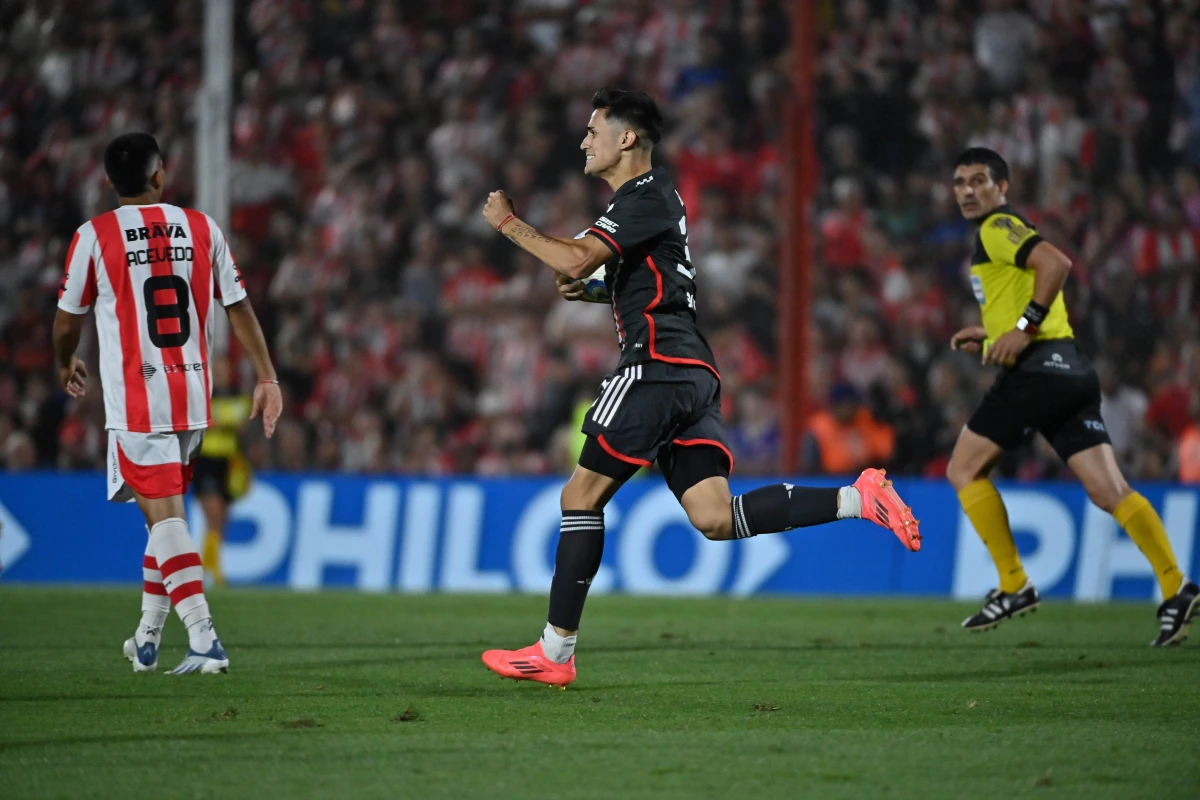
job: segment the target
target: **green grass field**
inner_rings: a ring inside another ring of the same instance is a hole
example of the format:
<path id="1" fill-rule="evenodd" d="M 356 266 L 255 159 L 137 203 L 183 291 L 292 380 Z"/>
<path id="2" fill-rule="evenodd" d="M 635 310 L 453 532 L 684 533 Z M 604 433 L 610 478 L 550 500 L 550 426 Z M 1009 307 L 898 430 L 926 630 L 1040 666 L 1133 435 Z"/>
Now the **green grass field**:
<path id="1" fill-rule="evenodd" d="M 422 798 L 1089 798 L 1200 798 L 1200 641 L 1162 652 L 1146 646 L 1156 627 L 1151 606 L 1080 607 L 1057 603 L 989 634 L 967 635 L 956 628 L 968 605 L 902 601 L 668 600 L 595 597 L 586 614 L 578 681 L 567 691 L 501 680 L 484 669 L 478 655 L 485 647 L 528 645 L 542 628 L 544 600 L 530 597 L 419 597 L 229 591 L 209 595 L 233 664 L 228 676 L 133 675 L 120 650 L 139 616 L 137 590 L 0 589 L 0 798 L 239 797 Z M 172 619 L 160 667 L 170 667 L 184 654 L 185 635 Z"/>

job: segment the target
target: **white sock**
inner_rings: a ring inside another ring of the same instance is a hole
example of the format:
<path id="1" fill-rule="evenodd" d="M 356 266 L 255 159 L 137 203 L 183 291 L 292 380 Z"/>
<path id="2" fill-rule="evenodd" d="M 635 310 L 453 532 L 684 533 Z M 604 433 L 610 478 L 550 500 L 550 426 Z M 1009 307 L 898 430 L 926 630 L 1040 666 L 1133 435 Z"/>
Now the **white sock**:
<path id="1" fill-rule="evenodd" d="M 151 550 L 149 537 L 143 559 L 143 568 L 144 588 L 142 602 L 142 617 L 134 637 L 137 645 L 141 646 L 149 642 L 160 645 L 162 629 L 171 609 L 170 600 L 162 583 L 161 573 L 157 567 L 157 562 Z"/>
<path id="2" fill-rule="evenodd" d="M 150 544 L 162 576 L 163 584 L 178 615 L 188 631 L 190 649 L 200 653 L 208 652 L 216 638 L 207 601 L 203 592 L 203 570 L 198 552 L 190 536 L 186 522 L 178 518 L 171 518 L 160 522 L 151 529 Z"/>
<path id="3" fill-rule="evenodd" d="M 547 623 L 540 641 L 543 652 L 546 657 L 560 664 L 566 664 L 574 654 L 577 637 L 576 635 L 564 637 L 559 634 L 551 624 Z"/>
<path id="4" fill-rule="evenodd" d="M 838 494 L 838 506 L 837 519 L 854 519 L 861 518 L 861 493 L 853 486 L 844 486 L 839 489 Z"/>

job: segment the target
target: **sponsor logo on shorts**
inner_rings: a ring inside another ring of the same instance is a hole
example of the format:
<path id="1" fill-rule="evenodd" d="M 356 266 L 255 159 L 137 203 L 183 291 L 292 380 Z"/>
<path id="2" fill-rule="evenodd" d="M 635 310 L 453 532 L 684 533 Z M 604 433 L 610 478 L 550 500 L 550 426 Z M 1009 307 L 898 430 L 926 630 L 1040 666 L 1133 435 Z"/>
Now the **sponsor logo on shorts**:
<path id="1" fill-rule="evenodd" d="M 1068 371 L 1071 369 L 1071 365 L 1065 362 L 1061 354 L 1057 353 L 1053 353 L 1050 360 L 1043 362 L 1043 366 Z"/>
<path id="2" fill-rule="evenodd" d="M 1106 428 L 1103 422 L 1099 420 L 1084 420 L 1084 424 L 1088 429 L 1099 432 L 1106 432 Z"/>

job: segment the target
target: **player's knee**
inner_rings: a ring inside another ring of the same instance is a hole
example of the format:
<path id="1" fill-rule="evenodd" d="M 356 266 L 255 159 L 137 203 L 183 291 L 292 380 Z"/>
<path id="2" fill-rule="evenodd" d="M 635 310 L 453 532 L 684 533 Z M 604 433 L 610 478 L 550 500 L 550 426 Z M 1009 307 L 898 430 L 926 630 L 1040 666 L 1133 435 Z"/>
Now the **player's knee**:
<path id="1" fill-rule="evenodd" d="M 1111 514 L 1127 496 L 1132 493 L 1132 489 L 1123 478 L 1119 480 L 1105 481 L 1100 484 L 1095 484 L 1084 486 L 1091 501 L 1102 510 Z"/>
<path id="2" fill-rule="evenodd" d="M 978 471 L 971 468 L 966 465 L 961 461 L 951 458 L 946 469 L 946 476 L 948 481 L 956 491 L 960 491 L 975 481 L 979 478 Z"/>
<path id="3" fill-rule="evenodd" d="M 709 540 L 718 541 L 733 539 L 734 535 L 731 509 L 727 506 L 719 507 L 712 504 L 708 504 L 701 508 L 688 509 L 688 516 L 693 526 Z"/>

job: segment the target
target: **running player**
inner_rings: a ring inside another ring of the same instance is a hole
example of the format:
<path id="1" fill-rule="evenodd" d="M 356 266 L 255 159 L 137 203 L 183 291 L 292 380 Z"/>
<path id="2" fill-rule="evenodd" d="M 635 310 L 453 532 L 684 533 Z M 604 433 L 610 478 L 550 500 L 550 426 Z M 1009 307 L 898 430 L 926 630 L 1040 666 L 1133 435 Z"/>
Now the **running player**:
<path id="1" fill-rule="evenodd" d="M 165 174 L 157 142 L 147 133 L 128 133 L 115 138 L 104 151 L 106 176 L 118 196 L 118 208 L 93 218 L 78 229 L 69 248 L 52 336 L 62 385 L 71 397 L 83 396 L 88 375 L 83 361 L 75 355 L 86 310 L 95 306 L 109 446 L 107 475 L 109 499 L 116 502 L 136 501 L 143 513 L 149 534 L 143 561 L 144 586 L 141 623 L 123 648 L 136 673 L 156 669 L 162 628 L 173 604 L 189 636 L 189 653 L 171 674 L 226 672 L 230 662 L 215 630 L 203 589 L 201 560 L 187 528 L 183 500 L 192 474 L 192 460 L 210 423 L 210 378 L 207 334 L 210 309 L 215 298 L 226 307 L 232 330 L 252 360 L 260 380 L 253 396 L 252 417 L 262 416 L 266 436 L 271 437 L 282 410 L 282 400 L 266 343 L 222 231 L 208 215 L 161 202 Z"/>
<path id="2" fill-rule="evenodd" d="M 571 240 L 546 236 L 520 220 L 503 192 L 492 192 L 482 213 L 497 230 L 555 271 L 560 294 L 568 300 L 585 300 L 582 281 L 607 262 L 606 277 L 621 355 L 616 371 L 605 380 L 582 428 L 587 437 L 576 469 L 561 495 L 562 520 L 546 625 L 539 642 L 517 651 L 491 650 L 483 654 L 484 664 L 502 676 L 564 686 L 575 680 L 574 647 L 588 588 L 600 565 L 604 541 L 603 507 L 636 471 L 656 461 L 693 525 L 710 540 L 731 540 L 851 518 L 866 518 L 892 531 L 910 551 L 920 548 L 918 524 L 879 469 L 867 469 L 851 487 L 808 488 L 778 483 L 732 498 L 727 479 L 733 467 L 720 410 L 720 378 L 713 354 L 696 325 L 696 273 L 688 250 L 685 208 L 669 174 L 651 164 L 651 151 L 661 137 L 662 119 L 653 98 L 641 92 L 602 90 L 593 97 L 593 112 L 581 147 L 585 155 L 585 174 L 605 180 L 615 192 L 606 211 L 590 229 Z"/>
<path id="3" fill-rule="evenodd" d="M 965 511 L 997 565 L 1000 585 L 987 595 L 983 608 L 961 624 L 970 631 L 986 630 L 1037 608 L 1040 596 L 1022 566 L 1001 497 L 987 476 L 1003 452 L 1018 446 L 1033 430 L 1041 433 L 1081 481 L 1094 504 L 1113 515 L 1153 566 L 1164 600 L 1158 610 L 1160 630 L 1152 646 L 1176 645 L 1187 636 L 1189 623 L 1200 605 L 1200 588 L 1181 573 L 1159 515 L 1144 497 L 1131 489 L 1119 468 L 1100 411 L 1100 384 L 1095 370 L 1076 346 L 1061 291 L 1072 263 L 1062 252 L 1039 236 L 1033 225 L 1008 205 L 1009 167 L 1000 155 L 983 147 L 965 150 L 955 163 L 954 190 L 963 216 L 979 225 L 970 280 L 982 311 L 983 326 L 962 329 L 952 337 L 951 348 L 981 354 L 983 363 L 1001 367 L 1001 372 L 957 440 L 946 473 Z"/>

